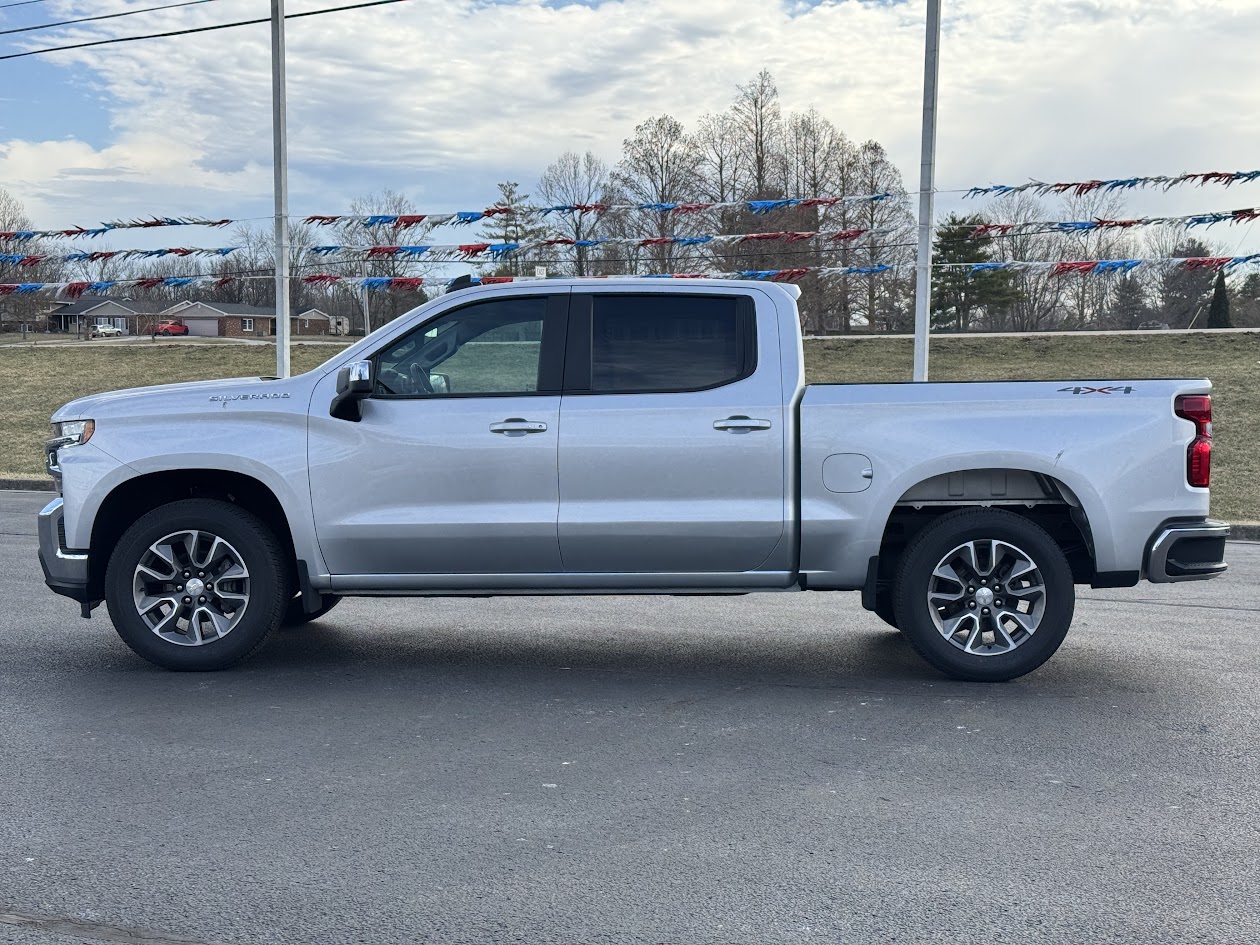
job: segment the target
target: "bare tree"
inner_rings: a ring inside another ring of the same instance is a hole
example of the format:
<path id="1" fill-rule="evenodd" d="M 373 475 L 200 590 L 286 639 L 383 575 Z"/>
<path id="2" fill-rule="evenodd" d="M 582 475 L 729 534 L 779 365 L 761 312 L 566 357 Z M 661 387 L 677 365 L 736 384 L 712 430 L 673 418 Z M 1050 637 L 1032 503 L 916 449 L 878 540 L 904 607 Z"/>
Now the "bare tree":
<path id="1" fill-rule="evenodd" d="M 609 167 L 590 150 L 580 157 L 576 152 L 568 151 L 551 163 L 539 177 L 537 192 L 543 203 L 549 206 L 589 205 L 610 202 L 611 177 Z M 549 215 L 550 227 L 557 236 L 577 241 L 593 239 L 600 230 L 601 217 L 594 213 L 559 213 Z M 576 276 L 589 275 L 589 247 L 575 246 L 571 258 L 571 269 Z M 566 257 L 562 254 L 556 254 L 561 266 L 568 268 Z"/>
<path id="2" fill-rule="evenodd" d="M 407 239 L 422 240 L 407 236 L 415 230 L 402 229 L 390 223 L 367 225 L 360 221 L 345 221 L 334 228 L 335 240 L 329 242 L 347 248 L 360 250 L 364 255 L 358 258 L 329 263 L 322 267 L 328 272 L 347 276 L 422 277 L 435 269 L 433 261 L 420 257 L 401 254 L 367 257 L 368 248 L 375 246 L 413 245 Z M 356 311 L 367 330 L 392 320 L 427 299 L 422 291 L 354 292 Z M 362 196 L 350 201 L 349 215 L 365 217 L 413 215 L 417 213 L 415 205 L 405 196 L 389 189 Z"/>
<path id="3" fill-rule="evenodd" d="M 739 87 L 739 94 L 733 106 L 733 115 L 742 133 L 748 152 L 751 193 L 754 198 L 761 199 L 775 196 L 774 184 L 781 177 L 780 166 L 782 151 L 783 124 L 777 87 L 770 72 L 764 69 L 746 85 Z"/>
<path id="4" fill-rule="evenodd" d="M 623 142 L 623 156 L 613 180 L 614 187 L 630 202 L 647 204 L 689 202 L 696 196 L 699 179 L 699 158 L 693 141 L 686 134 L 682 125 L 670 115 L 660 115 L 637 126 L 634 135 Z M 621 221 L 605 221 L 628 235 L 644 238 L 662 238 L 674 235 L 673 228 L 674 216 L 667 212 L 629 214 Z M 685 249 L 666 244 L 649 247 L 644 254 L 652 267 L 661 272 L 669 272 L 676 261 L 691 256 Z"/>

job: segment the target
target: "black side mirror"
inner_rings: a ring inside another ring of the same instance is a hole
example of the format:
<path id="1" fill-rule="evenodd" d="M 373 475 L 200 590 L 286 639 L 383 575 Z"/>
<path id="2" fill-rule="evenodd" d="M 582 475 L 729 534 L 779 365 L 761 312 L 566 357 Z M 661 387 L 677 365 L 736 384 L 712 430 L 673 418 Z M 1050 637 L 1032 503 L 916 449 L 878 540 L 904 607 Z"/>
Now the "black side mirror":
<path id="1" fill-rule="evenodd" d="M 337 379 L 337 393 L 331 404 L 330 415 L 336 418 L 356 422 L 361 420 L 361 401 L 369 396 L 373 390 L 372 362 L 365 360 L 356 362 L 340 370 Z"/>

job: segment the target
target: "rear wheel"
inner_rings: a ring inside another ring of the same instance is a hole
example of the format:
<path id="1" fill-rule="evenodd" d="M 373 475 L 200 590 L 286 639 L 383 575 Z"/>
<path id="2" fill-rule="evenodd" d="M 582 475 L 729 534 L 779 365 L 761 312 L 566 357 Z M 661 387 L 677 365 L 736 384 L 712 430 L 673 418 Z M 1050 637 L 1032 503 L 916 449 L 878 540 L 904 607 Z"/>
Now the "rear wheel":
<path id="1" fill-rule="evenodd" d="M 894 588 L 895 621 L 915 650 L 934 667 L 955 678 L 977 681 L 1002 681 L 1019 677 L 1039 667 L 1057 651 L 1067 633 L 1074 611 L 1074 588 L 1070 567 L 1060 548 L 1043 529 L 1019 515 L 999 509 L 964 509 L 945 515 L 918 534 L 903 553 Z"/>
<path id="2" fill-rule="evenodd" d="M 192 499 L 161 506 L 138 519 L 118 541 L 107 565 L 105 588 L 109 614 L 120 637 L 139 655 L 162 667 L 178 670 L 213 670 L 227 667 L 252 654 L 280 621 L 291 594 L 289 572 L 281 546 L 267 526 L 254 515 L 224 500 Z"/>

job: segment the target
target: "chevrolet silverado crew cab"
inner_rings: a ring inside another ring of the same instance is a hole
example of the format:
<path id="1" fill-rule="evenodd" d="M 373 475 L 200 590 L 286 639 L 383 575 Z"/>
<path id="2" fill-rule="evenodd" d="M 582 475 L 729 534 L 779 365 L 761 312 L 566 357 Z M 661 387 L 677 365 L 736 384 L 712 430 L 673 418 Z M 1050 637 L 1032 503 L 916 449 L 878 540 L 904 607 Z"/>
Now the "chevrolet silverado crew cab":
<path id="1" fill-rule="evenodd" d="M 1208 578 L 1221 573 L 1228 526 L 1208 519 L 1212 388 L 1207 380 L 931 383 L 805 384 L 796 286 L 731 281 L 612 278 L 521 282 L 460 288 L 418 307 L 300 376 L 187 383 L 88 396 L 58 409 L 47 456 L 61 494 L 39 514 L 40 557 L 50 588 L 80 602 L 84 617 L 103 600 L 118 633 L 141 657 L 174 670 L 217 670 L 250 655 L 279 624 L 311 621 L 352 595 L 739 594 L 756 591 L 861 591 L 863 605 L 902 633 L 919 654 L 945 674 L 972 680 L 1007 680 L 1037 668 L 1060 647 L 1073 617 L 1075 584 L 1107 587 Z"/>

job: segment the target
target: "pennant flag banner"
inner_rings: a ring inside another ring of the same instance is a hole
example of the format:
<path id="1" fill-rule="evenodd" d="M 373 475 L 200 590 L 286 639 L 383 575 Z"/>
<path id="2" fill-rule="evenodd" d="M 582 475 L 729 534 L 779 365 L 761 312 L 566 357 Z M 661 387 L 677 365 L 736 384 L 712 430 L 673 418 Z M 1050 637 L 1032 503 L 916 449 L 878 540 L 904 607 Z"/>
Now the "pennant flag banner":
<path id="1" fill-rule="evenodd" d="M 0 231 L 0 242 L 22 242 L 37 239 L 53 239 L 103 236 L 115 230 L 126 229 L 143 229 L 174 226 L 192 226 L 223 227 L 239 221 L 228 219 L 212 219 L 200 217 L 156 217 L 149 219 L 106 222 L 95 228 L 73 227 L 64 229 L 44 230 Z"/>
<path id="2" fill-rule="evenodd" d="M 1073 273 L 1078 275 L 1128 273 L 1141 266 L 1167 271 L 1178 269 L 1220 271 L 1228 272 L 1242 266 L 1260 263 L 1260 253 L 1242 256 L 1099 260 L 1081 261 L 1006 261 L 975 263 L 955 263 L 937 264 L 936 269 L 965 269 L 969 278 L 986 272 L 1005 271 L 1042 273 L 1052 278 Z"/>
<path id="3" fill-rule="evenodd" d="M 965 269 L 969 278 L 985 272 L 1006 271 L 1040 273 L 1052 278 L 1070 274 L 1077 275 L 1127 273 L 1141 266 L 1216 272 L 1233 270 L 1243 265 L 1260 264 L 1260 253 L 1244 256 L 1068 261 L 1007 261 L 941 264 L 942 269 Z M 86 294 L 103 295 L 115 290 L 151 289 L 196 286 L 221 287 L 235 282 L 259 279 L 274 280 L 274 275 L 249 275 L 233 276 L 195 275 L 191 276 L 121 280 L 0 284 L 0 295 L 39 295 L 69 298 L 77 298 Z M 794 282 L 810 274 L 825 277 L 852 276 L 871 276 L 892 271 L 894 267 L 886 263 L 870 266 L 785 268 L 781 269 L 652 274 L 643 276 L 607 276 L 593 278 L 697 279 L 704 278 L 786 282 Z M 418 290 L 430 286 L 423 277 L 348 276 L 318 273 L 301 277 L 305 284 L 326 286 L 341 285 L 370 290 Z M 473 276 L 473 284 L 487 285 L 520 281 L 537 281 L 541 277 Z"/>
<path id="4" fill-rule="evenodd" d="M 45 261 L 76 262 L 94 262 L 112 259 L 159 258 L 170 255 L 181 257 L 224 257 L 236 251 L 241 247 L 201 248 L 174 247 L 144 250 L 132 249 L 113 251 L 80 252 L 64 254 L 8 254 L 0 253 L 0 262 L 23 267 L 31 267 Z"/>
<path id="5" fill-rule="evenodd" d="M 1260 170 L 1247 171 L 1190 173 L 1172 176 L 1151 176 L 1052 183 L 1033 181 L 1019 185 L 992 185 L 985 187 L 973 187 L 965 192 L 964 197 L 973 197 L 1031 192 L 1040 196 L 1070 194 L 1080 196 L 1099 190 L 1107 192 L 1152 187 L 1161 187 L 1166 190 L 1186 183 L 1231 185 L 1237 183 L 1260 180 Z"/>
<path id="6" fill-rule="evenodd" d="M 868 267 L 808 267 L 767 270 L 747 270 L 728 272 L 703 272 L 650 274 L 639 276 L 618 275 L 586 277 L 593 279 L 618 278 L 669 279 L 733 279 L 780 282 L 794 282 L 809 274 L 824 276 L 873 275 L 889 271 L 894 267 L 882 264 Z M 475 276 L 471 280 L 473 285 L 486 285 L 513 282 L 536 281 L 539 277 Z M 455 281 L 451 279 L 448 285 Z"/>
<path id="7" fill-rule="evenodd" d="M 516 208 L 504 206 L 494 206 L 478 211 L 432 214 L 312 215 L 305 218 L 304 223 L 321 226 L 344 224 L 360 224 L 365 227 L 388 226 L 400 229 L 408 229 L 422 225 L 427 228 L 445 225 L 466 225 L 497 216 L 508 216 L 538 220 L 556 214 L 586 215 L 593 214 L 600 216 L 619 215 L 635 212 L 651 212 L 664 215 L 685 215 L 725 209 L 741 209 L 757 214 L 766 214 L 783 209 L 827 208 L 841 204 L 877 202 L 894 198 L 894 194 L 886 192 L 864 195 L 691 203 L 657 202 L 626 204 L 588 203 Z"/>
<path id="8" fill-rule="evenodd" d="M 1260 220 L 1260 208 L 1246 208 L 1237 210 L 1166 217 L 1147 217 L 1131 219 L 1111 219 L 1099 218 L 1087 221 L 1037 221 L 1014 224 L 1004 223 L 979 224 L 968 233 L 969 238 L 986 238 L 1046 232 L 1082 232 L 1104 229 L 1125 229 L 1150 226 L 1182 226 L 1188 229 L 1200 226 L 1211 226 L 1218 223 L 1249 223 Z"/>
<path id="9" fill-rule="evenodd" d="M 569 238 L 555 238 L 523 243 L 485 243 L 405 245 L 387 245 L 363 247 L 337 245 L 317 246 L 308 249 L 311 254 L 325 257 L 345 254 L 366 253 L 367 258 L 428 256 L 434 258 L 462 260 L 481 259 L 499 259 L 560 246 L 588 247 L 609 246 L 627 249 L 639 249 L 665 245 L 692 246 L 710 245 L 728 247 L 744 243 L 793 243 L 815 240 L 828 243 L 850 243 L 865 235 L 876 235 L 884 230 L 848 229 L 831 231 L 788 231 L 742 234 L 655 237 L 649 238 L 602 238 L 577 240 Z"/>

